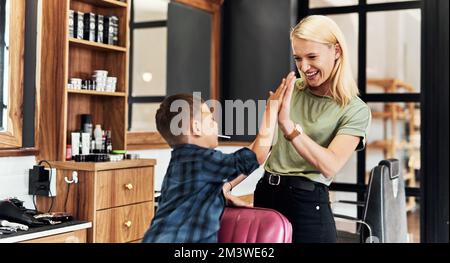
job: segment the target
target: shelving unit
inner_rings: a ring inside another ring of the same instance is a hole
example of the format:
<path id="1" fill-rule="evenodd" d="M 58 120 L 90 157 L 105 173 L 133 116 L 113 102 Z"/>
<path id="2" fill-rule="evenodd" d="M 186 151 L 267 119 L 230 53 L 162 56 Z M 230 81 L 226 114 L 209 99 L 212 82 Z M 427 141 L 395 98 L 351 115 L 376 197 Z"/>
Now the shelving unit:
<path id="1" fill-rule="evenodd" d="M 383 106 L 383 111 L 377 112 L 372 112 L 373 119 L 379 119 L 383 120 L 384 134 L 384 139 L 374 141 L 366 146 L 370 149 L 375 149 L 382 150 L 385 158 L 395 158 L 400 159 L 397 153 L 401 149 L 407 152 L 407 160 L 404 160 L 406 164 L 403 171 L 406 186 L 411 187 L 418 187 L 418 183 L 416 179 L 415 169 L 420 168 L 420 141 L 418 144 L 416 138 L 420 138 L 420 114 L 416 114 L 415 102 L 406 102 L 403 104 L 395 102 L 388 102 Z M 400 89 L 413 94 L 416 90 L 409 84 L 396 79 L 368 79 L 368 85 L 380 88 L 386 93 L 397 93 Z M 406 125 L 406 139 L 399 139 L 398 128 L 398 123 L 404 123 Z M 414 210 L 416 205 L 415 197 L 409 197 L 407 200 L 407 211 Z M 387 131 L 387 126 L 389 122 L 391 126 L 390 132 Z"/>
<path id="2" fill-rule="evenodd" d="M 92 222 L 92 228 L 88 230 L 87 242 L 136 242 L 142 238 L 153 216 L 154 207 L 153 190 L 155 160 L 129 160 L 118 162 L 92 163 L 79 163 L 65 160 L 67 144 L 70 138 L 70 133 L 81 129 L 81 114 L 91 114 L 93 124 L 101 124 L 103 129 L 112 130 L 113 149 L 126 149 L 126 134 L 128 98 L 128 17 L 130 5 L 128 1 L 124 2 L 113 0 L 44 0 L 42 4 L 42 28 L 41 36 L 43 43 L 40 68 L 41 74 L 39 102 L 40 111 L 39 126 L 39 160 L 45 159 L 51 163 L 52 167 L 57 169 L 56 178 L 58 195 L 53 200 L 43 197 L 37 198 L 38 208 L 45 212 L 54 200 L 53 211 L 67 211 L 77 219 Z M 118 46 L 77 39 L 69 37 L 69 10 L 79 11 L 85 13 L 90 12 L 106 16 L 117 16 L 119 20 Z M 106 92 L 69 89 L 68 85 L 70 78 L 90 79 L 95 70 L 107 70 L 109 76 L 117 77 L 116 92 Z M 71 191 L 64 178 L 72 176 L 75 170 L 78 174 L 79 183 Z"/>
<path id="3" fill-rule="evenodd" d="M 70 141 L 70 133 L 81 129 L 81 114 L 91 114 L 93 125 L 101 124 L 102 129 L 111 130 L 113 149 L 126 149 L 128 82 L 128 53 L 129 47 L 128 38 L 129 10 L 130 6 L 128 1 L 106 0 L 45 0 L 43 4 L 42 33 L 43 44 L 41 70 L 42 74 L 41 85 L 42 93 L 41 106 L 45 115 L 41 117 L 41 127 L 50 131 L 41 137 L 42 145 L 39 158 L 57 161 L 64 161 L 66 154 L 66 146 Z M 86 13 L 90 12 L 105 16 L 115 16 L 119 18 L 118 31 L 118 45 L 111 45 L 69 37 L 69 10 Z M 103 92 L 88 90 L 79 90 L 67 89 L 70 78 L 91 79 L 95 70 L 107 70 L 109 76 L 117 77 L 116 92 Z"/>

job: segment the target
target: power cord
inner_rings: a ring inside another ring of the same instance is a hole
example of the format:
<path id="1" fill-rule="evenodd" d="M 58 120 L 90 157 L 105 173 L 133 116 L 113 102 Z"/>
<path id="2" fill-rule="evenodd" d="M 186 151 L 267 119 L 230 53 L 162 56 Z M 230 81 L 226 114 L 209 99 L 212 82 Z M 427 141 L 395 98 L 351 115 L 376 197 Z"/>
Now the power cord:
<path id="1" fill-rule="evenodd" d="M 40 187 L 34 191 L 33 196 L 33 203 L 36 213 L 38 213 L 39 212 L 37 208 L 36 201 L 36 194 L 40 191 L 48 191 L 51 197 L 51 202 L 50 207 L 47 212 L 48 213 L 50 213 L 53 207 L 54 203 L 54 197 L 51 191 L 50 186 L 48 189 L 42 186 Z M 48 161 L 44 160 L 41 160 L 38 164 L 38 165 L 42 165 L 42 163 L 46 163 L 49 167 L 50 169 L 49 178 L 49 182 L 51 182 L 52 178 L 52 171 L 53 169 L 51 165 Z"/>
<path id="2" fill-rule="evenodd" d="M 64 211 L 67 212 L 67 204 L 70 190 L 71 186 L 71 184 L 67 184 L 67 190 L 64 203 Z"/>

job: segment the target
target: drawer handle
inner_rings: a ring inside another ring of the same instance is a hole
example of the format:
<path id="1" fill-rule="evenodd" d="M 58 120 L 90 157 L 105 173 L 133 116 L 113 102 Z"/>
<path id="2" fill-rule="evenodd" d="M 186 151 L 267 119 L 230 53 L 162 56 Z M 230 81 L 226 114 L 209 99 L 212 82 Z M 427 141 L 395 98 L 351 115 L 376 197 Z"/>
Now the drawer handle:
<path id="1" fill-rule="evenodd" d="M 132 190 L 133 189 L 133 185 L 130 183 L 126 184 L 125 183 L 125 188 L 129 190 Z"/>
<path id="2" fill-rule="evenodd" d="M 123 224 L 127 227 L 130 228 L 132 225 L 132 221 L 127 221 Z"/>

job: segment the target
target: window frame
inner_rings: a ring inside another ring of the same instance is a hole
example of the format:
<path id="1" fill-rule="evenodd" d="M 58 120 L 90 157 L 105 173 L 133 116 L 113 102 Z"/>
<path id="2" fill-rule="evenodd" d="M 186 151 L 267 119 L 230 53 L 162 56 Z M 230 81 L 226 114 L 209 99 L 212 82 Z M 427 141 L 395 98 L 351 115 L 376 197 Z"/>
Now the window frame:
<path id="1" fill-rule="evenodd" d="M 0 150 L 7 149 L 16 149 L 22 147 L 22 136 L 23 114 L 22 106 L 23 102 L 24 78 L 25 26 L 25 0 L 17 0 L 13 1 L 10 1 L 11 15 L 10 28 L 9 59 L 8 72 L 9 76 L 8 85 L 8 97 L 7 130 L 0 132 Z"/>

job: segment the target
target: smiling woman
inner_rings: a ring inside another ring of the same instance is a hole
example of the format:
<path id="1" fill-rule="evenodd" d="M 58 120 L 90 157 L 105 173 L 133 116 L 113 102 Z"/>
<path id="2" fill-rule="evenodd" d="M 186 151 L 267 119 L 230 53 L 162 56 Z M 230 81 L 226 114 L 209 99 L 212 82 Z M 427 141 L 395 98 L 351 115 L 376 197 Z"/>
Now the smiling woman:
<path id="1" fill-rule="evenodd" d="M 25 0 L 14 1 L 6 0 L 0 0 L 0 114 L 0 148 L 18 148 L 22 146 L 22 116 L 23 72 L 24 42 L 25 22 L 24 24 L 25 8 Z"/>

